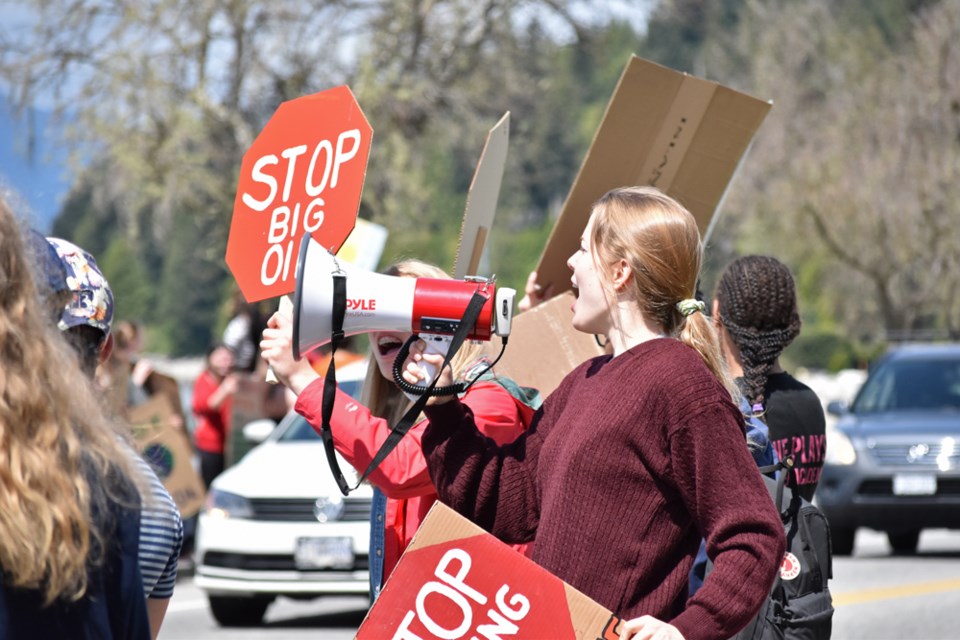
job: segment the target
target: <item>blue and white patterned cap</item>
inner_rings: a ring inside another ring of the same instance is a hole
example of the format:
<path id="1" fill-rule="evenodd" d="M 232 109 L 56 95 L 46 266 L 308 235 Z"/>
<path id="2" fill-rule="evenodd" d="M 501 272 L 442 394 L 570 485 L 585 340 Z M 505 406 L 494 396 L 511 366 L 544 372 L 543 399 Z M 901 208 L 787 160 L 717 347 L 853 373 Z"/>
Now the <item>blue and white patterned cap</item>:
<path id="1" fill-rule="evenodd" d="M 57 238 L 47 238 L 48 242 L 54 247 L 65 268 L 67 288 L 73 293 L 73 299 L 65 308 L 57 325 L 62 330 L 77 326 L 88 325 L 100 330 L 106 335 L 110 333 L 114 307 L 114 298 L 108 283 L 92 255 L 70 242 Z"/>

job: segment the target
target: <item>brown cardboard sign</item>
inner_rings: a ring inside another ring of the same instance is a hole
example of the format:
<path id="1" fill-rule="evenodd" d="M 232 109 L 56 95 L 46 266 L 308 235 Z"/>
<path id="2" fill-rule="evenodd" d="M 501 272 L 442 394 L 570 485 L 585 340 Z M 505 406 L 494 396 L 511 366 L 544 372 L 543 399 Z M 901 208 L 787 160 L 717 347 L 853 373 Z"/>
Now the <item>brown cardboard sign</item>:
<path id="1" fill-rule="evenodd" d="M 174 419 L 175 411 L 165 394 L 156 394 L 146 402 L 130 409 L 129 420 L 136 444 L 177 505 L 183 518 L 187 518 L 197 513 L 203 504 L 205 495 L 204 485 L 192 464 L 192 450 L 182 429 Z"/>
<path id="2" fill-rule="evenodd" d="M 705 234 L 748 147 L 771 107 L 771 103 L 705 80 L 632 56 L 624 70 L 537 266 L 538 284 L 544 287 L 552 284 L 556 293 L 570 289 L 569 272 L 565 261 L 576 249 L 594 202 L 606 192 L 617 187 L 639 185 L 654 185 L 683 204 L 696 218 L 701 234 Z"/>
<path id="3" fill-rule="evenodd" d="M 570 309 L 575 299 L 573 291 L 567 291 L 514 317 L 509 341 L 503 356 L 496 366 L 497 372 L 513 379 L 521 385 L 537 388 L 544 399 L 553 391 L 567 373 L 586 360 L 605 353 L 595 337 L 576 330 L 571 323 L 572 314 Z M 499 352 L 499 345 L 490 345 L 493 352 Z"/>
<path id="4" fill-rule="evenodd" d="M 410 640 L 489 638 L 549 638 L 553 640 L 617 640 L 620 618 L 441 503 L 436 501 L 354 637 L 360 640 L 380 640 L 387 638 Z"/>
<path id="5" fill-rule="evenodd" d="M 467 200 L 453 272 L 454 279 L 461 279 L 467 275 L 477 275 L 483 248 L 492 227 L 506 161 L 509 138 L 509 127 L 510 113 L 506 112 L 494 127 L 490 129 L 468 193 Z"/>
<path id="6" fill-rule="evenodd" d="M 180 395 L 179 386 L 175 378 L 152 370 L 143 385 L 146 392 L 151 396 L 159 394 L 164 396 L 169 400 L 171 409 L 174 414 L 174 419 L 179 426 L 181 431 L 186 435 L 187 433 L 183 409 Z"/>

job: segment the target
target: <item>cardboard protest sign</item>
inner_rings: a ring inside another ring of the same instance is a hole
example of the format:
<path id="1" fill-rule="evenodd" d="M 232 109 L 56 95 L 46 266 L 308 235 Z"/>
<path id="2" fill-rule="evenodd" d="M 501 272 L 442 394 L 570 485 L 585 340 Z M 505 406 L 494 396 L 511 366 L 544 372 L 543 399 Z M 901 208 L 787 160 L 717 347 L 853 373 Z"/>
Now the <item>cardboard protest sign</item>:
<path id="1" fill-rule="evenodd" d="M 337 252 L 337 259 L 368 271 L 376 271 L 388 236 L 388 230 L 384 226 L 362 219 L 358 218 L 353 231 Z"/>
<path id="2" fill-rule="evenodd" d="M 170 494 L 184 518 L 191 517 L 199 511 L 204 502 L 205 492 L 203 483 L 192 464 L 192 449 L 182 429 L 178 427 L 173 419 L 175 411 L 166 395 L 159 392 L 143 404 L 130 409 L 129 420 L 135 441 L 140 451 Z"/>
<path id="3" fill-rule="evenodd" d="M 697 220 L 701 234 L 705 234 L 730 182 L 750 143 L 771 107 L 770 103 L 705 80 L 632 56 L 624 70 L 538 264 L 537 279 L 542 288 L 553 284 L 555 294 L 571 288 L 566 260 L 576 249 L 594 201 L 613 188 L 636 185 L 656 186 L 688 208 Z"/>
<path id="4" fill-rule="evenodd" d="M 245 154 L 242 162 L 226 254 L 226 261 L 247 301 L 253 302 L 290 293 L 295 287 L 295 267 L 302 237 L 306 231 L 331 252 L 336 252 L 354 227 L 360 202 L 373 131 L 348 86 L 342 86 L 282 103 Z"/>
<path id="5" fill-rule="evenodd" d="M 179 383 L 172 377 L 154 370 L 147 377 L 143 385 L 145 391 L 151 396 L 159 394 L 165 396 L 169 402 L 170 408 L 173 413 L 173 420 L 180 425 L 180 430 L 185 434 L 187 433 L 186 429 L 185 416 L 180 395 Z"/>
<path id="6" fill-rule="evenodd" d="M 436 501 L 355 635 L 356 640 L 381 640 L 388 637 L 397 640 L 453 640 L 479 638 L 548 638 L 552 640 L 617 640 L 620 618 L 441 503 Z"/>
<path id="7" fill-rule="evenodd" d="M 594 336 L 577 331 L 571 324 L 571 307 L 576 297 L 570 290 L 514 317 L 512 324 L 509 344 L 496 368 L 497 372 L 511 378 L 524 386 L 537 388 L 544 399 L 555 389 L 566 374 L 586 360 L 606 352 Z M 493 345 L 494 352 L 498 351 L 500 345 Z"/>
<path id="8" fill-rule="evenodd" d="M 454 279 L 461 279 L 468 275 L 477 275 L 483 249 L 494 220 L 506 160 L 509 138 L 509 112 L 507 112 L 489 132 L 468 193 L 467 200 L 453 272 Z"/>

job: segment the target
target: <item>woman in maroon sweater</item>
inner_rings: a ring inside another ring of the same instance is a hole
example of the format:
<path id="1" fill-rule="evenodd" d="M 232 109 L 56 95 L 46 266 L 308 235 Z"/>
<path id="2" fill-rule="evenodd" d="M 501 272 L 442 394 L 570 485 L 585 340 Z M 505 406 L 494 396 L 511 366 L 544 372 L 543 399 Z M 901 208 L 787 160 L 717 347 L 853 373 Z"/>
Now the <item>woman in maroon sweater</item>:
<path id="1" fill-rule="evenodd" d="M 596 203 L 577 252 L 568 260 L 578 297 L 573 307 L 572 325 L 582 332 L 607 335 L 614 354 L 591 359 L 570 373 L 539 410 L 529 430 L 512 444 L 498 446 L 475 430 L 471 410 L 454 397 L 436 398 L 426 409 L 430 424 L 421 440 L 440 499 L 507 542 L 537 540 L 532 557 L 537 563 L 627 620 L 620 638 L 720 639 L 730 637 L 750 620 L 766 597 L 785 549 L 782 525 L 746 446 L 743 418 L 734 402 L 715 333 L 703 312 L 703 303 L 693 299 L 703 250 L 695 219 L 680 204 L 653 188 L 637 187 L 612 190 Z M 687 599 L 687 579 L 702 536 L 715 568 L 695 597 Z M 415 383 L 420 358 L 440 364 L 441 360 L 414 348 L 404 376 Z"/>

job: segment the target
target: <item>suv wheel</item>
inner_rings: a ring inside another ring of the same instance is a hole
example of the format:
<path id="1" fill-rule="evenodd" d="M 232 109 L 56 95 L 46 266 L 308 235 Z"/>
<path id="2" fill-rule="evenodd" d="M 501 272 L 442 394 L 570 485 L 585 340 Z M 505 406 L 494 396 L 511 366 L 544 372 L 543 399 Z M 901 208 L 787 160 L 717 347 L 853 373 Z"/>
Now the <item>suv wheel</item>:
<path id="1" fill-rule="evenodd" d="M 245 597 L 209 596 L 209 603 L 212 615 L 221 626 L 230 627 L 258 626 L 262 623 L 266 610 L 273 599 L 262 597 Z"/>
<path id="2" fill-rule="evenodd" d="M 831 550 L 833 555 L 838 556 L 847 556 L 851 555 L 853 551 L 856 529 L 854 528 L 831 528 Z"/>
<path id="3" fill-rule="evenodd" d="M 920 530 L 912 530 L 903 532 L 888 532 L 887 535 L 889 543 L 895 555 L 911 555 L 916 553 L 920 534 Z"/>

